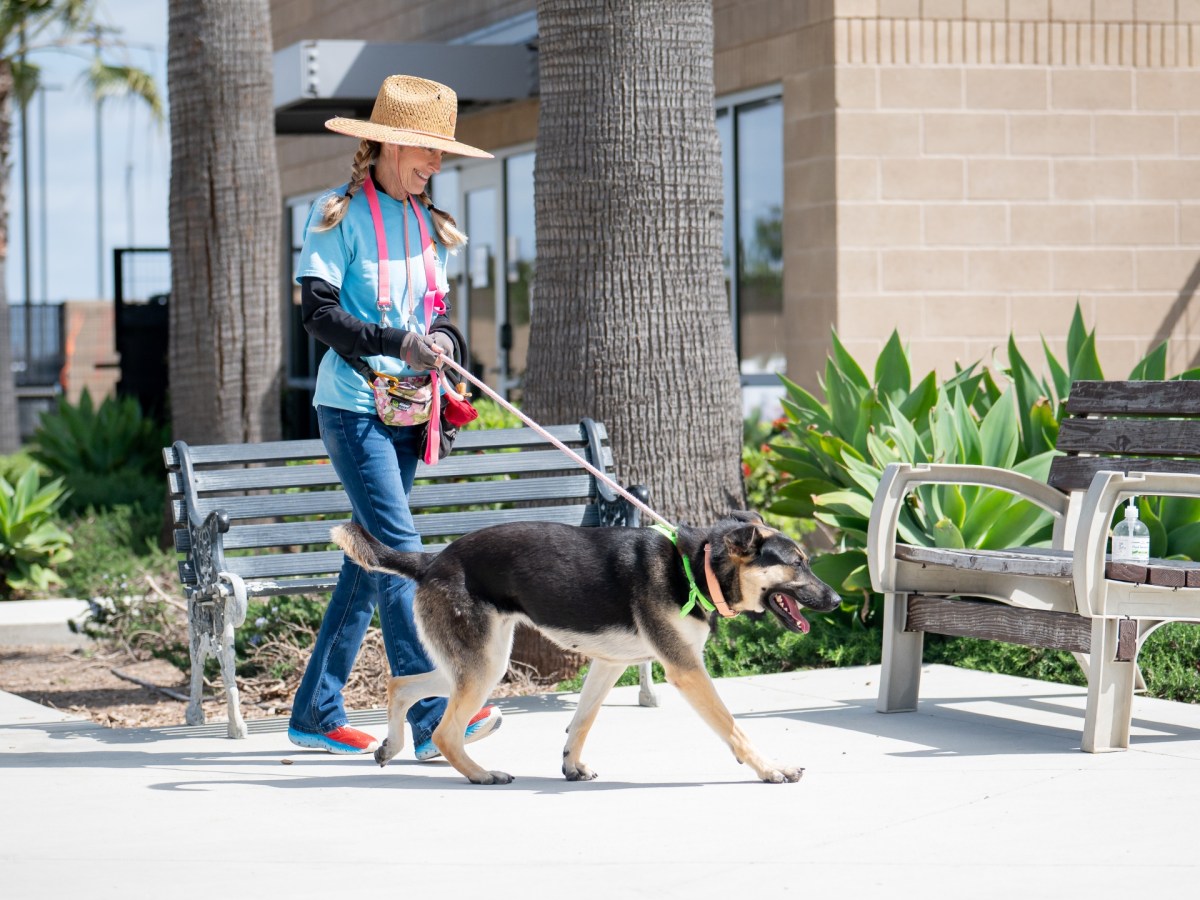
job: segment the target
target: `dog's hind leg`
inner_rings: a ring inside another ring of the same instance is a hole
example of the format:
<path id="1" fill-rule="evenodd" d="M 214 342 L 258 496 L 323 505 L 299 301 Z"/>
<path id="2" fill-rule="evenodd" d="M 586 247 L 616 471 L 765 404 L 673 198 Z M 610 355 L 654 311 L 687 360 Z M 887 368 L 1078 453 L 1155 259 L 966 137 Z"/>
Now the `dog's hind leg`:
<path id="1" fill-rule="evenodd" d="M 442 719 L 432 736 L 432 740 L 447 761 L 474 784 L 507 784 L 513 780 L 510 774 L 499 770 L 490 771 L 478 765 L 465 751 L 465 731 L 470 720 L 486 702 L 490 691 L 499 682 L 507 668 L 516 621 L 499 622 L 494 620 L 481 643 L 430 640 L 438 645 L 432 654 L 455 673 L 455 684 Z"/>
<path id="2" fill-rule="evenodd" d="M 628 664 L 593 659 L 583 685 L 575 714 L 567 730 L 568 737 L 563 752 L 562 772 L 568 781 L 584 781 L 596 779 L 596 773 L 583 763 L 580 758 L 583 745 L 604 699 L 626 669 Z"/>
<path id="3" fill-rule="evenodd" d="M 470 720 L 487 700 L 488 694 L 496 682 L 474 678 L 459 683 L 451 697 L 442 719 L 432 736 L 433 741 L 447 761 L 474 784 L 508 784 L 513 780 L 511 774 L 496 770 L 490 771 L 480 766 L 466 753 L 464 745 L 464 734 Z"/>
<path id="4" fill-rule="evenodd" d="M 388 705 L 388 735 L 374 753 L 375 761 L 382 767 L 404 748 L 405 742 L 404 732 L 408 710 L 416 703 L 424 698 L 450 696 L 452 683 L 442 670 L 434 668 L 431 672 L 413 675 L 392 677 L 387 686 Z"/>
<path id="5" fill-rule="evenodd" d="M 780 767 L 763 758 L 752 745 L 720 698 L 708 673 L 699 663 L 682 666 L 663 661 L 667 680 L 679 689 L 683 696 L 713 730 L 726 742 L 739 762 L 743 762 L 751 766 L 761 780 L 772 783 L 795 782 L 801 779 L 804 769 L 793 767 Z"/>

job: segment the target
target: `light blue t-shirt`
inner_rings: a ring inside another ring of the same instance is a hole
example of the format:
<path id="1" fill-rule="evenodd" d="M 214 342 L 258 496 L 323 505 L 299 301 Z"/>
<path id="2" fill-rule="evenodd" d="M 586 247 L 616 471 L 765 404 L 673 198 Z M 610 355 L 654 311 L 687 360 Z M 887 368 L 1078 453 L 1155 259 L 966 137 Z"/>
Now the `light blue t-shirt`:
<path id="1" fill-rule="evenodd" d="M 340 289 L 340 307 L 366 322 L 379 323 L 382 315 L 378 309 L 378 247 L 369 205 L 361 187 L 353 196 L 343 220 L 336 227 L 323 231 L 317 230 L 326 200 L 345 193 L 346 184 L 316 199 L 306 224 L 295 280 L 314 276 Z M 424 218 L 436 252 L 436 278 L 440 289 L 447 290 L 446 266 L 447 250 L 437 240 L 430 214 L 421 203 L 404 204 L 377 190 L 390 260 L 389 279 L 392 308 L 388 313 L 391 326 L 426 333 L 423 300 L 427 285 L 420 230 L 413 211 Z M 330 351 L 323 356 L 318 372 L 313 404 L 372 414 L 375 410 L 372 390 L 362 375 L 335 353 Z M 399 359 L 383 356 L 367 357 L 368 364 L 377 371 L 397 375 L 414 374 Z M 407 226 L 409 257 L 407 271 L 411 271 L 413 291 L 408 291 L 403 227 Z M 413 304 L 409 297 L 416 297 L 412 316 L 408 313 Z"/>

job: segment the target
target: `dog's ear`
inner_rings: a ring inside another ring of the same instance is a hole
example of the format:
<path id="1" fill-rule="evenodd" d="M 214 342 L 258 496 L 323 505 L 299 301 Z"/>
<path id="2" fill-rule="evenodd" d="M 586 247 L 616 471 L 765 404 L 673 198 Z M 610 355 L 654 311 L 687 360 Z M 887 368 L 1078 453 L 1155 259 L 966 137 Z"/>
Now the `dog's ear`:
<path id="1" fill-rule="evenodd" d="M 727 533 L 724 537 L 725 546 L 731 558 L 740 563 L 744 563 L 756 557 L 763 542 L 765 534 L 760 528 L 753 524 L 749 524 L 737 528 Z"/>
<path id="2" fill-rule="evenodd" d="M 753 510 L 732 510 L 727 517 L 739 521 L 756 524 L 765 524 L 765 521 L 759 513 Z"/>

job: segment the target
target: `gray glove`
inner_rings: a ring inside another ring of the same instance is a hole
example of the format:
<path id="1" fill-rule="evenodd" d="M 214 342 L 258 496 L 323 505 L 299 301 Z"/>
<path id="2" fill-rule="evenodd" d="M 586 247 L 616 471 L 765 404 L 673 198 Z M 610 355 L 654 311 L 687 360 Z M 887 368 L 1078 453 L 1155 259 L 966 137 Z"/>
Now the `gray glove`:
<path id="1" fill-rule="evenodd" d="M 443 354 L 452 361 L 454 357 L 454 342 L 449 336 L 440 331 L 435 331 L 429 336 L 436 345 L 441 348 Z"/>
<path id="2" fill-rule="evenodd" d="M 401 339 L 399 351 L 396 355 L 407 365 L 414 369 L 426 370 L 441 365 L 441 358 L 436 349 L 441 349 L 440 343 L 432 337 L 420 334 L 414 331 L 405 331 Z"/>

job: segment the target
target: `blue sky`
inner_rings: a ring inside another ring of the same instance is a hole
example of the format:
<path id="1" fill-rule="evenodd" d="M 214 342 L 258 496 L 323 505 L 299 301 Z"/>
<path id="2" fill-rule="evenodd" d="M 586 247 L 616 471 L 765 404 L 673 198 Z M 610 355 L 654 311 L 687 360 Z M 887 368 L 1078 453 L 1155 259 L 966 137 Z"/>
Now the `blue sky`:
<path id="1" fill-rule="evenodd" d="M 88 61 L 84 55 L 45 51 L 36 57 L 43 70 L 43 83 L 54 88 L 45 93 L 43 122 L 41 99 L 31 101 L 28 118 L 31 278 L 33 302 L 79 299 L 112 298 L 111 248 L 132 245 L 166 247 L 168 239 L 168 209 L 170 166 L 169 129 L 165 116 L 161 125 L 154 123 L 144 105 L 127 98 L 106 99 L 102 107 L 103 217 L 104 270 L 102 291 L 97 260 L 98 235 L 95 107 L 81 78 Z M 101 21 L 119 28 L 126 48 L 108 52 L 107 59 L 132 64 L 151 72 L 166 98 L 167 0 L 100 0 Z M 21 303 L 25 299 L 19 121 L 14 121 L 14 158 L 9 183 L 9 247 L 6 288 L 10 302 Z M 45 204 L 41 203 L 43 146 L 45 161 Z M 43 264 L 43 222 L 47 237 Z"/>

